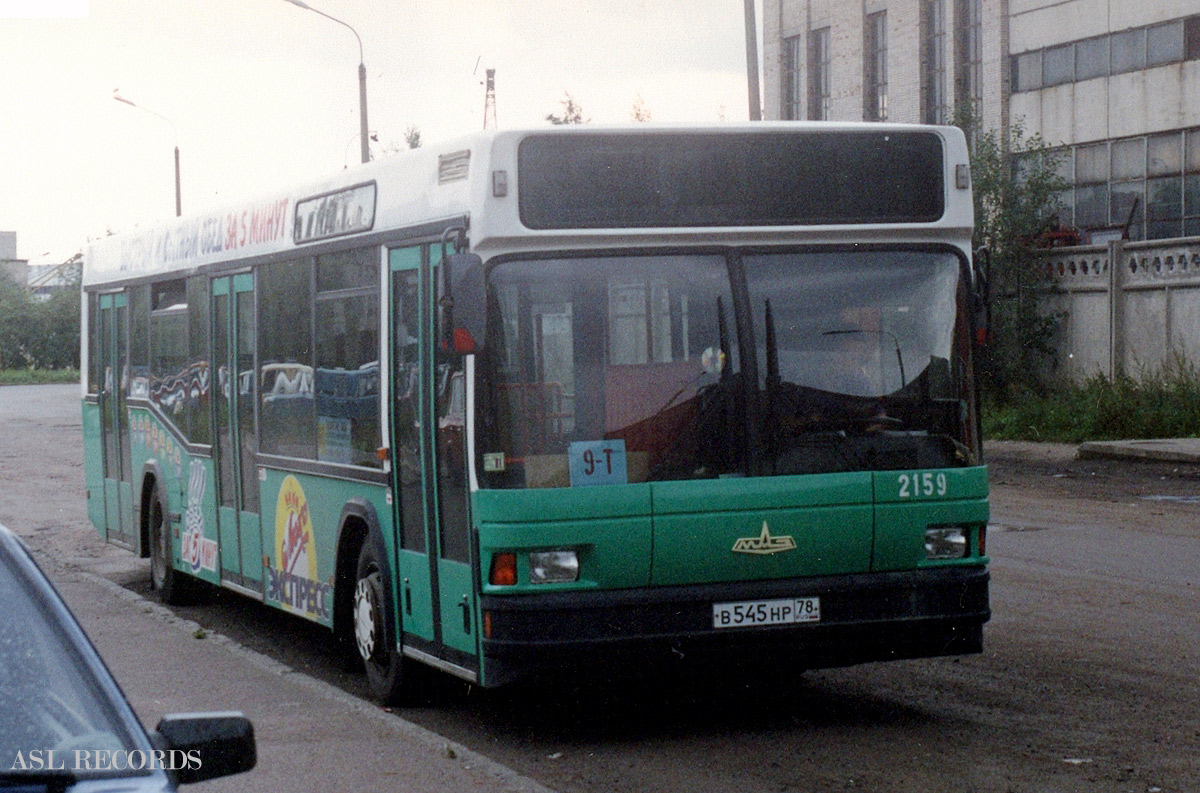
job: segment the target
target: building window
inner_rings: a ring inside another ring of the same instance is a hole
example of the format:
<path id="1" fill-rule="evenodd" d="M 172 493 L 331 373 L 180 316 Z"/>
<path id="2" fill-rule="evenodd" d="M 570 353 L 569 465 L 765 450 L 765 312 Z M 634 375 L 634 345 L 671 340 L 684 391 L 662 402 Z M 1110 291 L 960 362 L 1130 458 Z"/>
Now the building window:
<path id="1" fill-rule="evenodd" d="M 1013 58 L 1012 63 L 1012 81 L 1013 91 L 1021 91 L 1034 90 L 1042 87 L 1042 50 L 1024 53 Z"/>
<path id="2" fill-rule="evenodd" d="M 1111 165 L 1110 224 L 1116 226 L 1129 225 L 1131 239 L 1140 239 L 1143 235 L 1142 221 L 1144 217 L 1145 169 L 1146 160 L 1145 139 L 1139 138 L 1115 141 L 1111 145 Z"/>
<path id="3" fill-rule="evenodd" d="M 1043 54 L 1043 71 L 1042 82 L 1044 86 L 1048 87 L 1072 82 L 1074 78 L 1074 47 L 1072 43 L 1046 49 Z"/>
<path id="4" fill-rule="evenodd" d="M 885 11 L 867 15 L 865 30 L 866 37 L 864 51 L 864 86 L 865 118 L 870 121 L 886 121 L 888 116 L 887 39 L 887 16 Z"/>
<path id="5" fill-rule="evenodd" d="M 1144 69 L 1146 64 L 1146 30 L 1141 28 L 1113 34 L 1109 37 L 1111 46 L 1111 65 L 1113 74 L 1120 74 Z"/>
<path id="6" fill-rule="evenodd" d="M 922 57 L 923 119 L 925 123 L 939 124 L 947 121 L 946 93 L 945 88 L 945 22 L 944 9 L 942 0 L 927 0 L 923 3 L 922 48 Z"/>
<path id="7" fill-rule="evenodd" d="M 956 101 L 959 106 L 970 108 L 972 113 L 977 114 L 981 112 L 982 96 L 982 19 L 981 0 L 958 0 L 957 15 L 958 66 L 957 71 Z"/>
<path id="8" fill-rule="evenodd" d="M 1128 30 L 1015 55 L 1011 59 L 1012 90 L 1018 92 L 1112 75 L 1121 74 L 1188 60 L 1200 60 L 1200 15 L 1151 26 Z"/>
<path id="9" fill-rule="evenodd" d="M 1075 152 L 1075 223 L 1080 228 L 1096 228 L 1108 225 L 1109 182 L 1109 154 L 1107 142 L 1093 145 L 1076 147 Z"/>
<path id="10" fill-rule="evenodd" d="M 809 32 L 809 87 L 808 118 L 815 120 L 828 120 L 830 107 L 830 28 L 824 28 Z"/>
<path id="11" fill-rule="evenodd" d="M 1184 236 L 1195 236 L 1200 235 L 1200 130 L 1192 130 L 1185 133 L 1184 186 Z"/>
<path id="12" fill-rule="evenodd" d="M 796 36 L 783 39 L 781 84 L 782 88 L 781 107 L 781 117 L 785 120 L 798 120 L 803 118 L 803 108 L 804 98 L 802 78 L 802 36 Z"/>
<path id="13" fill-rule="evenodd" d="M 1075 46 L 1075 80 L 1080 81 L 1107 76 L 1109 72 L 1109 51 L 1110 41 L 1109 37 L 1100 37 L 1077 42 Z"/>
<path id="14" fill-rule="evenodd" d="M 1147 67 L 1182 61 L 1184 56 L 1184 30 L 1183 19 L 1147 28 Z"/>
<path id="15" fill-rule="evenodd" d="M 1185 131 L 1142 136 L 1074 147 L 1071 151 L 1074 167 L 1072 200 L 1064 203 L 1068 219 L 1073 212 L 1075 227 L 1083 231 L 1128 226 L 1129 240 L 1146 240 L 1200 235 L 1200 128 Z"/>

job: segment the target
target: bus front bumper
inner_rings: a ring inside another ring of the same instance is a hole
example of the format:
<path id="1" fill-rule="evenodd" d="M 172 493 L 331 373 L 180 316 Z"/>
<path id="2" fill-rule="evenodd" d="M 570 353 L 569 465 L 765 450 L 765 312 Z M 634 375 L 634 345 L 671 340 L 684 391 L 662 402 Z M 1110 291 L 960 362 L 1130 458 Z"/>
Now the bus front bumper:
<path id="1" fill-rule="evenodd" d="M 737 658 L 770 658 L 798 669 L 833 667 L 885 660 L 978 653 L 982 651 L 982 626 L 990 617 L 987 568 L 975 566 L 809 578 L 602 591 L 576 591 L 517 596 L 485 595 L 480 599 L 485 628 L 482 644 L 488 686 L 543 672 L 572 672 L 581 666 L 601 664 L 611 669 L 640 670 L 653 661 L 733 655 Z M 811 597 L 820 598 L 820 622 L 715 629 L 713 604 Z"/>

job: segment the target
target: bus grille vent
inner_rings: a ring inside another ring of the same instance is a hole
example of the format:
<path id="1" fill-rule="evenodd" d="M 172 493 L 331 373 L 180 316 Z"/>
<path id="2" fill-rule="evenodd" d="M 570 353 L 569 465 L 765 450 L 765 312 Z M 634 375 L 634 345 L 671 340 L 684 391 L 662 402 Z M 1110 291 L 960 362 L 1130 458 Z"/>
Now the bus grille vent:
<path id="1" fill-rule="evenodd" d="M 462 150 L 439 156 L 438 171 L 438 183 L 443 184 L 454 181 L 463 180 L 468 178 L 470 157 L 470 150 Z"/>

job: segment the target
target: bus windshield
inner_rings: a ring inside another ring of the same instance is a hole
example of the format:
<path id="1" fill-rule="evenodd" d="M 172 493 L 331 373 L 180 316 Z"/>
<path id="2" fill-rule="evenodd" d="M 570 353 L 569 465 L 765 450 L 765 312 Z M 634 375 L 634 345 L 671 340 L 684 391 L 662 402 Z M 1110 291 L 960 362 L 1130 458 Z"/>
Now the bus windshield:
<path id="1" fill-rule="evenodd" d="M 477 403 L 482 483 L 486 487 L 563 487 L 571 484 L 571 456 L 595 443 L 617 444 L 625 460 L 617 482 L 959 466 L 978 463 L 962 262 L 952 251 L 922 249 L 862 249 L 576 257 L 502 262 L 491 269 L 493 344 L 483 357 L 484 385 Z"/>

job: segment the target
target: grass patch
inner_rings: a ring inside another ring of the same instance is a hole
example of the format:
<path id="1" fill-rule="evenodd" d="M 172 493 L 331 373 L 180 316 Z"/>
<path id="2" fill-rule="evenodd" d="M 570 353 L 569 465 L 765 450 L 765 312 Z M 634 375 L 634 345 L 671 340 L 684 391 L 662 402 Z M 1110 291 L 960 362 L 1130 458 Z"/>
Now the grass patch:
<path id="1" fill-rule="evenodd" d="M 79 383 L 81 374 L 75 369 L 48 370 L 36 369 L 0 369 L 0 386 L 9 385 L 29 385 Z"/>
<path id="2" fill-rule="evenodd" d="M 1127 376 L 1111 379 L 1097 375 L 1083 383 L 1040 394 L 1022 393 L 1011 395 L 1006 400 L 984 399 L 983 426 L 985 437 L 991 439 L 1045 441 L 1071 443 L 1099 440 L 1200 437 L 1200 374 L 1190 363 L 1175 363 L 1158 373 L 1145 374 L 1137 380 Z"/>

